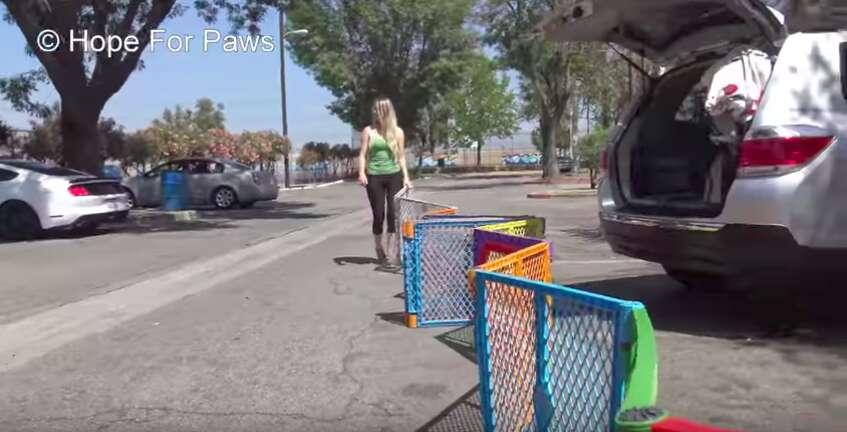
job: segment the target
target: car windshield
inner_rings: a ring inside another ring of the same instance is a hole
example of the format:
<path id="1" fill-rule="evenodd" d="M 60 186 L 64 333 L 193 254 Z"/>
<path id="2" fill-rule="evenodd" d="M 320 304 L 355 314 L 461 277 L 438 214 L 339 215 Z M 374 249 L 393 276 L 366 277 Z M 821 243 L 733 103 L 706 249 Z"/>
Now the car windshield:
<path id="1" fill-rule="evenodd" d="M 51 176 L 67 177 L 86 176 L 90 176 L 89 174 L 71 169 L 57 166 L 50 166 L 43 163 L 31 161 L 2 161 L 3 164 L 17 168 L 24 169 Z"/>

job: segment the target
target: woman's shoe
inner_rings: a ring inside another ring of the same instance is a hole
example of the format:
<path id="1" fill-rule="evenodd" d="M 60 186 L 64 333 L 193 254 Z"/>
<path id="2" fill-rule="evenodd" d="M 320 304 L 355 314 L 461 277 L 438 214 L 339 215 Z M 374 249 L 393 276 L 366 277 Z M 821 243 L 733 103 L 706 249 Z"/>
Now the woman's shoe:
<path id="1" fill-rule="evenodd" d="M 374 234 L 374 240 L 375 250 L 377 261 L 380 263 L 385 263 L 387 259 L 385 249 L 383 245 L 383 235 L 379 234 Z"/>

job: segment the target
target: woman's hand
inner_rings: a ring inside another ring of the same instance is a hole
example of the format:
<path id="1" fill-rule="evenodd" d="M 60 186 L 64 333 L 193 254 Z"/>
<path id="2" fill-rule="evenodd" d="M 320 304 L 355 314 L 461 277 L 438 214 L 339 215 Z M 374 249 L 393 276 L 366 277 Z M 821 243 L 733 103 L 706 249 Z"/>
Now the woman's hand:
<path id="1" fill-rule="evenodd" d="M 413 187 L 413 185 L 411 181 L 408 177 L 405 177 L 404 180 L 404 187 L 408 189 L 412 189 Z"/>
<path id="2" fill-rule="evenodd" d="M 368 181 L 367 176 L 365 173 L 360 173 L 359 176 L 358 180 L 360 184 L 364 187 L 365 187 L 368 185 Z"/>

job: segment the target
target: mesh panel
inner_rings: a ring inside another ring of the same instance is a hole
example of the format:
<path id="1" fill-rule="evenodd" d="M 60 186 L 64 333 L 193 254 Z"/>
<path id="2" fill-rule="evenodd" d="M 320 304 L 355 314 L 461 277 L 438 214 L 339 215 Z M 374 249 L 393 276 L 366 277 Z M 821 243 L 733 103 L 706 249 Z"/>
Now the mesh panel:
<path id="1" fill-rule="evenodd" d="M 535 339 L 536 319 L 534 308 L 534 292 L 510 286 L 502 283 L 487 282 L 487 307 L 488 339 L 491 350 L 488 364 L 492 388 L 491 401 L 498 430 L 532 430 L 534 415 L 533 398 L 536 370 L 536 343 Z M 475 239 L 480 259 L 486 260 L 470 274 L 470 292 L 475 296 L 474 273 L 478 270 L 518 276 L 539 281 L 551 282 L 550 259 L 550 244 L 546 241 L 487 231 L 489 226 L 476 231 Z"/>
<path id="2" fill-rule="evenodd" d="M 435 216 L 429 215 L 422 220 L 404 224 L 403 231 L 407 238 L 404 242 L 404 280 L 406 295 L 406 313 L 417 314 L 416 321 L 419 325 L 450 324 L 468 323 L 475 315 L 474 291 L 468 289 L 468 271 L 476 260 L 477 253 L 475 228 L 493 226 L 505 229 L 518 228 L 528 233 L 532 226 L 543 227 L 538 218 L 527 217 L 523 219 L 511 221 L 504 217 L 478 216 Z M 536 244 L 544 241 L 535 239 L 528 243 L 522 242 L 515 236 L 505 236 L 504 241 L 508 243 L 509 251 L 517 245 Z"/>
<path id="3" fill-rule="evenodd" d="M 418 322 L 423 325 L 439 322 L 468 322 L 473 318 L 475 309 L 472 297 L 467 285 L 467 271 L 473 266 L 473 228 L 492 222 L 488 220 L 474 221 L 464 219 L 459 222 L 440 221 L 436 223 L 416 223 L 415 235 L 419 243 L 420 280 Z"/>
<path id="4" fill-rule="evenodd" d="M 537 238 L 517 236 L 489 230 L 490 225 L 474 231 L 474 264 L 477 266 L 504 256 L 532 246 L 543 241 Z M 553 244 L 548 242 L 549 253 L 552 258 L 553 255 Z"/>
<path id="5" fill-rule="evenodd" d="M 407 314 L 413 314 L 417 313 L 419 301 L 417 288 L 415 290 L 415 282 L 419 277 L 418 266 L 404 265 L 404 297 L 405 309 Z M 402 241 L 402 257 L 403 263 L 412 263 L 417 261 L 415 255 L 418 249 L 416 246 L 417 240 L 413 237 L 409 237 L 403 236 Z"/>
<path id="6" fill-rule="evenodd" d="M 526 236 L 528 221 L 524 220 L 520 221 L 516 221 L 498 224 L 490 225 L 480 228 L 489 231 L 495 231 L 515 236 Z"/>
<path id="7" fill-rule="evenodd" d="M 626 329 L 631 327 L 631 311 L 641 305 L 500 273 L 484 271 L 478 268 L 475 272 L 476 287 L 484 290 L 476 299 L 482 310 L 476 320 L 483 414 L 486 431 L 538 430 L 549 431 L 612 431 L 612 415 L 619 409 L 624 381 L 623 349 L 630 336 Z M 509 258 L 519 252 L 488 264 L 499 263 L 497 272 L 520 273 L 519 260 Z M 544 266 L 534 262 L 539 258 L 527 257 L 524 263 L 527 267 Z"/>
<path id="8" fill-rule="evenodd" d="M 549 334 L 547 344 L 550 360 L 548 364 L 549 388 L 556 397 L 552 398 L 553 409 L 550 430 L 601 432 L 610 431 L 610 412 L 617 412 L 617 405 L 613 403 L 613 388 L 615 337 L 614 339 L 616 311 L 568 298 L 556 297 L 548 309 Z"/>
<path id="9" fill-rule="evenodd" d="M 536 370 L 536 349 L 534 337 L 536 325 L 533 305 L 534 301 L 534 292 L 515 288 L 503 284 L 488 282 L 488 289 L 488 344 L 490 349 L 489 366 L 491 395 L 490 400 L 493 409 L 497 430 L 508 431 L 525 430 L 533 424 L 534 413 L 533 398 Z"/>
<path id="10" fill-rule="evenodd" d="M 400 232 L 400 228 L 403 223 L 415 221 L 422 218 L 427 214 L 440 215 L 455 214 L 457 210 L 452 206 L 434 203 L 412 198 L 410 189 L 404 188 L 394 196 L 394 202 L 397 217 L 396 220 L 398 232 Z"/>
<path id="11" fill-rule="evenodd" d="M 552 282 L 550 242 L 532 238 L 514 236 L 508 234 L 486 231 L 487 227 L 475 231 L 475 262 L 478 270 L 518 276 L 533 280 L 544 282 Z M 470 283 L 470 289 L 471 297 L 475 297 L 475 288 L 473 278 L 473 272 L 471 272 Z"/>

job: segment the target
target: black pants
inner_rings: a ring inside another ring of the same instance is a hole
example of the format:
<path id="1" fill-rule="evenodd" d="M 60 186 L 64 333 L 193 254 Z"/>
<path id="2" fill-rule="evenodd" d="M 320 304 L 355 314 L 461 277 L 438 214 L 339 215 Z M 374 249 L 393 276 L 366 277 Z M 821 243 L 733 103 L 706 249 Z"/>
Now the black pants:
<path id="1" fill-rule="evenodd" d="M 387 231 L 390 233 L 396 233 L 396 219 L 393 199 L 403 186 L 403 179 L 402 175 L 399 171 L 398 173 L 386 175 L 368 175 L 367 193 L 373 213 L 373 234 L 377 235 L 383 233 L 383 225 L 385 221 L 386 211 L 387 206 Z"/>

